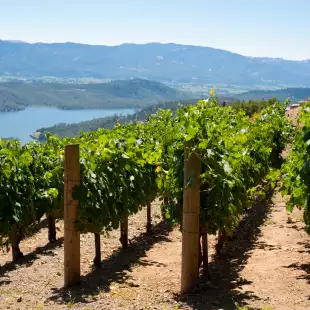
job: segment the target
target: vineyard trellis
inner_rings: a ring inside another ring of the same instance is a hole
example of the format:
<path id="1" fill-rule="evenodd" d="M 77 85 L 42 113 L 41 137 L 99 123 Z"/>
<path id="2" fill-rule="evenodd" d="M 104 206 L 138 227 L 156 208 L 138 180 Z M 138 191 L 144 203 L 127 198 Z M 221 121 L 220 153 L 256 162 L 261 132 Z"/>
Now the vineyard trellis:
<path id="1" fill-rule="evenodd" d="M 207 235 L 220 231 L 222 236 L 227 237 L 238 223 L 240 217 L 248 205 L 252 194 L 275 166 L 291 132 L 290 124 L 286 121 L 284 105 L 274 102 L 266 108 L 256 110 L 256 114 L 249 116 L 241 109 L 218 106 L 215 98 L 201 102 L 194 106 L 181 107 L 176 113 L 161 110 L 149 118 L 146 123 L 117 126 L 111 130 L 100 129 L 96 132 L 85 133 L 74 139 L 60 139 L 48 136 L 45 144 L 32 143 L 22 146 L 15 142 L 0 142 L 0 221 L 2 225 L 0 231 L 0 244 L 12 243 L 14 261 L 20 257 L 18 245 L 21 233 L 27 228 L 35 229 L 37 223 L 45 213 L 50 220 L 49 239 L 56 240 L 54 218 L 65 218 L 65 287 L 80 281 L 80 233 L 89 232 L 94 233 L 95 255 L 94 263 L 99 267 L 101 263 L 100 233 L 122 226 L 120 240 L 124 249 L 128 246 L 128 216 L 137 212 L 145 205 L 147 209 L 147 232 L 151 226 L 151 203 L 157 196 L 164 197 L 162 212 L 166 219 L 180 225 L 183 232 L 181 287 L 181 292 L 188 292 L 197 283 L 199 266 L 203 263 L 204 273 L 207 274 Z"/>
<path id="2" fill-rule="evenodd" d="M 181 292 L 186 293 L 195 287 L 198 280 L 199 266 L 199 262 L 200 222 L 200 175 L 201 165 L 199 157 L 194 153 L 190 154 L 187 145 L 185 145 L 184 156 L 184 183 L 183 216 L 182 243 L 181 291 Z"/>
<path id="3" fill-rule="evenodd" d="M 80 184 L 80 166 L 79 145 L 69 145 L 65 147 L 64 186 L 64 256 L 64 286 L 67 287 L 79 283 L 80 279 L 80 232 L 76 226 L 78 206 L 78 200 L 74 200 L 72 196 L 73 189 Z"/>

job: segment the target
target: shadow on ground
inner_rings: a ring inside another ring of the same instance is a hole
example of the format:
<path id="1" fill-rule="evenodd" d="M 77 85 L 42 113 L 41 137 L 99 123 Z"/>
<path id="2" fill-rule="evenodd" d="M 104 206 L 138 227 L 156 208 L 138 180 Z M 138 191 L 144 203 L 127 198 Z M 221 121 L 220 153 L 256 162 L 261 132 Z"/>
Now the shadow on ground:
<path id="1" fill-rule="evenodd" d="M 181 304 L 189 306 L 193 309 L 198 310 L 212 309 L 235 310 L 237 305 L 242 306 L 247 305 L 249 301 L 260 300 L 259 296 L 257 296 L 251 291 L 238 290 L 244 285 L 252 283 L 244 279 L 240 278 L 240 273 L 246 265 L 247 261 L 251 254 L 251 250 L 255 247 L 263 247 L 268 246 L 257 242 L 261 232 L 261 227 L 269 214 L 272 203 L 271 200 L 271 195 L 269 195 L 266 200 L 256 203 L 249 209 L 233 234 L 231 244 L 225 247 L 221 255 L 215 256 L 209 264 L 209 279 L 207 280 L 202 278 L 197 288 L 193 293 L 186 296 L 177 296 L 176 298 Z"/>
<path id="2" fill-rule="evenodd" d="M 285 267 L 285 268 L 289 268 L 291 269 L 304 271 L 304 273 L 303 274 L 296 277 L 298 279 L 303 279 L 307 280 L 308 284 L 310 284 L 310 264 L 306 264 L 294 263 Z"/>
<path id="3" fill-rule="evenodd" d="M 80 285 L 68 289 L 62 288 L 61 289 L 57 288 L 52 289 L 52 296 L 48 298 L 48 299 L 60 304 L 77 303 L 88 303 L 93 302 L 96 297 L 103 293 L 106 293 L 110 291 L 110 286 L 113 282 L 121 284 L 127 282 L 131 279 L 128 274 L 135 265 L 149 266 L 154 265 L 163 265 L 160 263 L 142 259 L 146 256 L 147 251 L 151 249 L 155 243 L 164 242 L 171 242 L 168 236 L 173 227 L 166 222 L 161 222 L 154 226 L 151 233 L 142 233 L 131 241 L 129 247 L 124 250 L 120 248 L 109 257 L 103 261 L 100 269 L 94 268 L 93 271 L 86 275 L 81 277 L 81 281 Z M 134 285 L 134 283 L 128 282 Z"/>
<path id="4" fill-rule="evenodd" d="M 310 254 L 310 242 L 306 241 L 307 242 L 298 242 L 297 244 L 302 246 L 302 249 L 299 250 L 299 253 L 305 253 Z"/>
<path id="5" fill-rule="evenodd" d="M 1 266 L 0 264 L 0 285 L 10 283 L 7 281 L 2 281 L 1 277 L 5 277 L 7 273 L 21 266 L 24 266 L 28 267 L 32 265 L 35 260 L 39 258 L 39 255 L 49 255 L 54 256 L 53 248 L 61 247 L 64 241 L 64 237 L 62 237 L 51 243 L 50 242 L 43 246 L 39 246 L 33 251 L 25 255 L 16 262 L 9 262 Z M 40 222 L 36 229 L 26 232 L 22 241 L 23 243 L 30 237 L 36 234 L 40 229 L 48 227 L 48 223 L 46 217 L 40 221 Z M 55 229 L 58 230 L 58 228 Z"/>
<path id="6" fill-rule="evenodd" d="M 297 279 L 302 279 L 307 280 L 307 283 L 310 284 L 310 263 L 304 263 L 304 264 L 296 262 L 284 267 L 287 268 L 302 271 L 303 271 L 303 274 L 298 275 L 296 278 Z M 300 250 L 297 252 L 310 254 L 310 243 L 308 242 L 298 242 L 298 246 L 299 245 L 303 246 L 303 249 Z"/>
<path id="7" fill-rule="evenodd" d="M 56 248 L 57 247 L 61 247 L 64 241 L 63 237 L 60 238 L 56 240 L 58 241 L 51 243 L 47 243 L 46 245 L 38 247 L 33 251 L 28 254 L 27 254 L 17 262 L 9 262 L 0 267 L 0 286 L 3 284 L 7 284 L 11 282 L 8 279 L 7 273 L 16 269 L 22 266 L 30 267 L 33 263 L 35 260 L 40 258 L 40 256 L 45 255 L 54 256 L 55 254 L 52 250 Z"/>

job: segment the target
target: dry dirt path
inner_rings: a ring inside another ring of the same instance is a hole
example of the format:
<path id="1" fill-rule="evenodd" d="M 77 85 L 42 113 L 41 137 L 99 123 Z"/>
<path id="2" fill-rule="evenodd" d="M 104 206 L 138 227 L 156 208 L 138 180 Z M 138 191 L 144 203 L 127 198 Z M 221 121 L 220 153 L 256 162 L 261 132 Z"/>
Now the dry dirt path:
<path id="1" fill-rule="evenodd" d="M 0 309 L 159 309 L 165 310 L 188 309 L 237 309 L 236 305 L 249 305 L 252 309 L 303 310 L 310 309 L 309 291 L 310 271 L 310 239 L 303 229 L 302 216 L 299 211 L 294 211 L 289 220 L 282 197 L 276 190 L 270 200 L 256 204 L 250 209 L 234 234 L 232 243 L 228 245 L 220 257 L 213 257 L 214 238 L 210 238 L 210 281 L 202 280 L 194 294 L 178 297 L 180 271 L 181 247 L 181 235 L 178 229 L 173 229 L 160 221 L 158 204 L 152 205 L 154 226 L 152 234 L 145 234 L 146 214 L 145 209 L 129 220 L 131 244 L 127 250 L 120 250 L 118 230 L 111 232 L 110 237 L 101 239 L 103 260 L 101 270 L 92 270 L 91 266 L 94 253 L 93 235 L 89 234 L 81 236 L 82 286 L 67 291 L 63 290 L 63 260 L 62 225 L 58 223 L 60 240 L 53 246 L 46 245 L 47 232 L 44 228 L 40 233 L 22 242 L 22 248 L 26 257 L 20 266 L 9 263 L 10 254 L 0 254 Z"/>
<path id="2" fill-rule="evenodd" d="M 304 225 L 302 219 L 302 212 L 296 210 L 291 214 L 288 215 L 282 197 L 277 191 L 272 198 L 271 205 L 260 231 L 258 239 L 254 242 L 253 247 L 248 253 L 249 256 L 244 267 L 239 274 L 240 278 L 245 279 L 243 284 L 237 290 L 243 298 L 242 302 L 248 303 L 252 307 L 262 308 L 268 306 L 272 309 L 283 310 L 295 310 L 310 309 L 309 291 L 310 269 L 310 239 L 304 230 Z"/>

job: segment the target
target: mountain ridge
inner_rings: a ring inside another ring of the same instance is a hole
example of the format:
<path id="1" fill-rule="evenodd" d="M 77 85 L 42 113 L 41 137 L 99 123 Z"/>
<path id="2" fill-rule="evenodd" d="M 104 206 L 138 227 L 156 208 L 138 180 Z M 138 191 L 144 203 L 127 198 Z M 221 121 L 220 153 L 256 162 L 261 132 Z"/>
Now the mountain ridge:
<path id="1" fill-rule="evenodd" d="M 79 43 L 33 43 L 2 41 L 0 43 L 0 75 L 72 77 L 78 78 L 83 77 L 118 79 L 140 78 L 162 82 L 171 81 L 186 83 L 198 82 L 203 83 L 239 85 L 265 85 L 310 86 L 310 62 L 306 60 L 287 60 L 279 58 L 245 56 L 232 52 L 214 48 L 172 43 L 152 43 L 142 44 L 126 43 L 114 46 L 100 45 L 90 45 Z"/>
<path id="2" fill-rule="evenodd" d="M 157 41 L 143 43 L 125 42 L 118 44 L 113 45 L 97 44 L 84 43 L 80 42 L 67 41 L 63 42 L 59 41 L 55 42 L 45 42 L 41 41 L 31 42 L 20 40 L 12 40 L 0 39 L 0 42 L 19 43 L 34 45 L 38 44 L 42 45 L 43 44 L 51 45 L 55 44 L 56 45 L 65 44 L 80 45 L 100 47 L 119 47 L 127 45 L 134 45 L 138 46 L 145 45 L 175 45 L 187 47 L 208 48 L 213 50 L 222 51 L 234 54 L 245 57 L 266 60 L 270 59 L 271 60 L 280 60 L 296 62 L 306 62 L 310 61 L 310 58 L 300 60 L 294 59 L 290 59 L 281 57 L 263 56 L 252 56 L 232 51 L 214 47 L 203 45 L 187 44 L 171 42 L 155 42 Z"/>
<path id="3" fill-rule="evenodd" d="M 308 87 L 304 87 L 302 88 L 287 88 L 275 90 L 255 90 L 249 91 L 242 93 L 233 96 L 235 99 L 247 101 L 248 100 L 266 100 L 274 98 L 277 98 L 280 102 L 284 102 L 287 98 L 288 99 L 293 103 L 297 103 L 302 100 L 307 100 L 305 99 L 310 98 L 310 88 Z"/>

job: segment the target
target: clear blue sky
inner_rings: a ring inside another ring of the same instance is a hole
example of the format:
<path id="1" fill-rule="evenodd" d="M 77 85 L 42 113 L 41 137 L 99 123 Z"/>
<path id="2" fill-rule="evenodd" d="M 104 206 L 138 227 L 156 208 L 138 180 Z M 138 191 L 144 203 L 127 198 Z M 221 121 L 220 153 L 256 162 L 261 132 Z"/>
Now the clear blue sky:
<path id="1" fill-rule="evenodd" d="M 78 42 L 90 44 L 111 45 L 117 45 L 126 42 L 140 43 L 153 42 L 170 42 L 193 45 L 207 46 L 224 49 L 250 56 L 259 56 L 280 57 L 288 59 L 310 59 L 310 0 L 180 0 L 55 0 L 1 0 L 0 5 L 0 39 L 9 40 L 21 40 L 31 42 Z"/>

